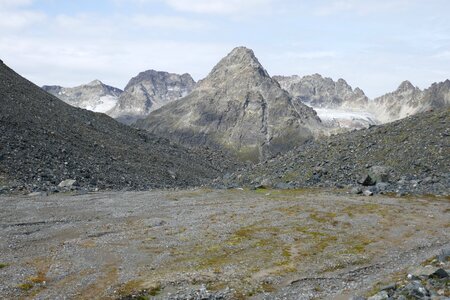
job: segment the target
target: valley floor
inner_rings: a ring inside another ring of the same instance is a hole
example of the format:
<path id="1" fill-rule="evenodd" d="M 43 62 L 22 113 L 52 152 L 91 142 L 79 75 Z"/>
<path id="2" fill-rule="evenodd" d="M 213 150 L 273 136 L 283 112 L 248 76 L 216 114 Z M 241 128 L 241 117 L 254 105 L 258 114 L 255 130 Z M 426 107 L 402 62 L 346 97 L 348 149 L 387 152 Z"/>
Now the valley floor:
<path id="1" fill-rule="evenodd" d="M 399 198 L 387 196 L 364 197 L 333 190 L 216 190 L 198 189 L 179 191 L 114 192 L 80 195 L 58 194 L 47 197 L 0 197 L 0 298 L 11 299 L 27 298 L 42 299 L 61 299 L 130 298 L 145 289 L 146 295 L 158 298 L 184 299 L 198 295 L 208 295 L 212 298 L 297 299 L 327 298 L 346 299 L 344 295 L 365 295 L 373 286 L 403 275 L 410 266 L 418 265 L 450 245 L 450 202 L 448 198 L 422 197 Z"/>

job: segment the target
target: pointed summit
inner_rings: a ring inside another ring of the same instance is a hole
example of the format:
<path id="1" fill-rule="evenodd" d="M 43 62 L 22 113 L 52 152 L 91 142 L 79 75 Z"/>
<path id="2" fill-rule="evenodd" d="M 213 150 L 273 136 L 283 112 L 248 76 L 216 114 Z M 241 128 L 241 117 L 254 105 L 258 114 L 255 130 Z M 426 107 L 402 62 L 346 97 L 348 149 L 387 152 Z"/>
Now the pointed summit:
<path id="1" fill-rule="evenodd" d="M 241 64 L 246 65 L 260 67 L 262 67 L 255 55 L 253 51 L 253 50 L 250 49 L 242 46 L 241 47 L 237 47 L 232 50 L 225 58 L 224 57 L 220 63 L 219 61 L 219 65 L 222 63 L 227 63 L 231 65 Z"/>
<path id="2" fill-rule="evenodd" d="M 103 85 L 103 84 L 100 80 L 96 79 L 92 81 L 85 85 L 90 86 L 96 86 Z"/>
<path id="3" fill-rule="evenodd" d="M 207 77 L 198 84 L 199 88 L 209 88 L 212 86 L 219 88 L 231 88 L 226 84 L 231 82 L 236 83 L 238 77 L 245 77 L 252 78 L 252 84 L 254 84 L 262 78 L 272 80 L 267 72 L 260 63 L 252 50 L 245 47 L 236 47 L 227 56 L 220 60 L 218 64 L 214 67 Z M 247 84 L 251 84 L 248 81 Z"/>
<path id="4" fill-rule="evenodd" d="M 410 81 L 406 80 L 402 82 L 397 89 L 398 92 L 401 92 L 411 90 L 415 90 L 415 88 L 414 86 Z"/>
<path id="5" fill-rule="evenodd" d="M 136 121 L 136 126 L 181 143 L 193 146 L 205 145 L 226 150 L 237 155 L 240 159 L 256 161 L 265 159 L 280 152 L 284 152 L 312 138 L 321 125 L 320 121 L 313 110 L 300 103 L 294 106 L 291 98 L 267 72 L 259 62 L 252 50 L 244 47 L 239 47 L 234 49 L 216 65 L 206 78 L 199 82 L 190 95 L 167 105 L 151 113 L 147 119 Z"/>

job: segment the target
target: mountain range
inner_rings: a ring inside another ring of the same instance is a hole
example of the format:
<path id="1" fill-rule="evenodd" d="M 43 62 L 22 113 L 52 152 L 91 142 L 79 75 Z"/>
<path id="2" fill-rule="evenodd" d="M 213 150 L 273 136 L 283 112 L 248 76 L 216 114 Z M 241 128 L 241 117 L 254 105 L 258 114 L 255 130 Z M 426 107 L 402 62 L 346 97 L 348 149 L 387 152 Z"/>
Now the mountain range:
<path id="1" fill-rule="evenodd" d="M 130 80 L 123 91 L 117 88 L 106 85 L 99 80 L 95 80 L 87 84 L 70 88 L 54 85 L 41 87 L 46 91 L 73 106 L 82 108 L 96 112 L 100 112 L 105 113 L 123 123 L 128 124 L 134 123 L 137 119 L 145 117 L 152 111 L 170 102 L 188 95 L 192 90 L 196 83 L 189 74 L 184 74 L 180 75 L 171 73 L 152 70 L 148 70 L 139 74 Z"/>
<path id="2" fill-rule="evenodd" d="M 69 104 L 83 108 L 103 112 L 123 123 L 143 129 L 190 147 L 207 146 L 216 149 L 223 149 L 243 160 L 260 161 L 289 150 L 294 146 L 321 136 L 391 122 L 421 112 L 450 106 L 450 80 L 438 83 L 423 91 L 413 85 L 408 81 L 401 83 L 397 90 L 372 100 L 368 98 L 360 88 L 353 89 L 342 77 L 336 81 L 318 74 L 303 76 L 270 76 L 258 60 L 252 50 L 244 47 L 237 47 L 219 62 L 212 70 L 207 77 L 196 83 L 188 73 L 182 75 L 152 70 L 145 71 L 132 78 L 123 91 L 106 85 L 97 80 L 85 85 L 73 88 L 64 88 L 56 86 L 44 86 L 43 89 L 53 94 Z"/>
<path id="3" fill-rule="evenodd" d="M 296 106 L 301 103 L 313 108 L 330 134 L 344 130 L 365 128 L 372 125 L 390 122 L 421 112 L 435 108 L 448 107 L 450 102 L 449 80 L 439 83 L 435 83 L 427 89 L 421 90 L 408 81 L 403 81 L 396 90 L 371 100 L 364 93 L 359 87 L 353 89 L 342 77 L 336 81 L 318 74 L 314 74 L 301 77 L 297 75 L 289 76 L 273 76 L 273 80 L 277 81 L 281 87 L 290 94 L 292 104 Z M 149 70 L 141 73 L 131 79 L 123 91 L 119 89 L 104 84 L 97 80 L 87 84 L 72 88 L 65 88 L 58 86 L 43 86 L 43 89 L 59 98 L 70 105 L 98 112 L 106 113 L 121 122 L 129 125 L 133 124 L 136 120 L 145 118 L 153 111 L 175 100 L 188 96 L 194 89 L 196 84 L 192 77 L 186 73 L 182 75 L 153 70 Z"/>

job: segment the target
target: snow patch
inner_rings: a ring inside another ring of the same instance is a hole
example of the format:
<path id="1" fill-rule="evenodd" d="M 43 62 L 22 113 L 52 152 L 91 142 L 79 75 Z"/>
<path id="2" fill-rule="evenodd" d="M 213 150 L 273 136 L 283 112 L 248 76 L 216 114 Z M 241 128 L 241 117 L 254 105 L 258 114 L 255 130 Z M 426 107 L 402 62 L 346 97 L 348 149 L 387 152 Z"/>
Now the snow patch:
<path id="1" fill-rule="evenodd" d="M 113 108 L 116 104 L 118 100 L 118 98 L 113 96 L 108 95 L 106 96 L 101 96 L 97 102 L 92 104 L 86 105 L 85 109 L 90 110 L 96 112 L 105 113 Z"/>

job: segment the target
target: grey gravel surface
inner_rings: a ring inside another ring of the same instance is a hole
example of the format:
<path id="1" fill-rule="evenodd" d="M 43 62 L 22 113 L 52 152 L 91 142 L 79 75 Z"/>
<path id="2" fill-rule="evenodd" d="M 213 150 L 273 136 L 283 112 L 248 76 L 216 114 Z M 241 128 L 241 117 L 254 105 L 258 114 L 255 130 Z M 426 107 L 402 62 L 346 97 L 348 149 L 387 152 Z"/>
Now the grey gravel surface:
<path id="1" fill-rule="evenodd" d="M 375 285 L 437 254 L 441 250 L 450 246 L 449 199 L 444 197 L 392 197 L 375 195 L 369 198 L 331 190 L 215 190 L 199 189 L 179 191 L 110 192 L 79 195 L 57 194 L 46 197 L 0 196 L 0 299 L 105 299 L 147 297 L 161 299 L 307 299 L 318 298 L 327 299 L 344 295 L 364 295 Z"/>

